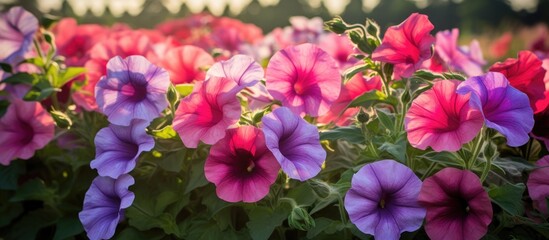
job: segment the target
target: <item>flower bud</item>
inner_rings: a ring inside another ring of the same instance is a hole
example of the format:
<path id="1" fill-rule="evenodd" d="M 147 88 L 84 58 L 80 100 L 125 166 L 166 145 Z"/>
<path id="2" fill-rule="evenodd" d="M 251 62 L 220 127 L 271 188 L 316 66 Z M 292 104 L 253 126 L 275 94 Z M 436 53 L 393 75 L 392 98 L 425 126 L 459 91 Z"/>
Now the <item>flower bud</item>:
<path id="1" fill-rule="evenodd" d="M 72 121 L 69 116 L 62 112 L 57 110 L 51 110 L 50 113 L 57 127 L 66 129 L 70 129 L 70 128 L 72 125 Z"/>
<path id="2" fill-rule="evenodd" d="M 179 98 L 179 95 L 177 90 L 173 84 L 170 84 L 167 94 L 167 98 L 170 104 L 175 105 L 175 104 Z"/>
<path id="3" fill-rule="evenodd" d="M 325 24 L 324 24 L 327 29 L 328 30 L 333 32 L 337 34 L 343 34 L 347 30 L 347 26 L 345 22 L 339 17 L 334 17 L 333 19 L 325 22 Z"/>
<path id="4" fill-rule="evenodd" d="M 364 123 L 368 122 L 370 118 L 368 114 L 369 113 L 363 112 L 365 111 L 360 111 L 360 112 L 357 116 L 357 120 L 362 123 Z"/>
<path id="5" fill-rule="evenodd" d="M 314 219 L 310 216 L 306 210 L 300 207 L 294 207 L 292 211 L 288 218 L 288 222 L 289 226 L 295 229 L 306 231 L 310 229 L 315 227 L 315 223 Z"/>
<path id="6" fill-rule="evenodd" d="M 307 182 L 316 195 L 320 197 L 321 198 L 326 198 L 330 195 L 332 191 L 332 187 L 327 183 L 320 180 L 314 179 L 312 179 L 308 181 Z"/>

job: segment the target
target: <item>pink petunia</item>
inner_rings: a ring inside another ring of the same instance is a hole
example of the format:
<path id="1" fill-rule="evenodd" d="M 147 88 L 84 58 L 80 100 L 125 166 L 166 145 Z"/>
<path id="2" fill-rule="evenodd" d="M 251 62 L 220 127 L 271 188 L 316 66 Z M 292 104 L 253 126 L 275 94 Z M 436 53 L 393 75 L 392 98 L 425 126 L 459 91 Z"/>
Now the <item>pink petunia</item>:
<path id="1" fill-rule="evenodd" d="M 76 20 L 72 18 L 64 18 L 57 23 L 52 30 L 55 35 L 55 41 L 57 48 L 58 54 L 64 56 L 66 64 L 70 66 L 83 66 L 88 59 L 89 61 L 89 50 L 97 43 L 107 36 L 108 32 L 107 28 L 97 24 L 88 24 L 78 25 Z"/>
<path id="2" fill-rule="evenodd" d="M 376 48 L 372 54 L 372 60 L 395 64 L 395 72 L 400 72 L 400 77 L 410 77 L 415 71 L 421 67 L 422 63 L 430 58 L 432 54 L 431 49 L 432 44 L 435 42 L 435 39 L 430 33 L 434 28 L 433 24 L 429 21 L 427 16 L 422 14 L 414 13 L 399 25 L 388 28 L 383 38 L 382 44 Z"/>
<path id="3" fill-rule="evenodd" d="M 546 155 L 537 161 L 536 164 L 539 168 L 531 172 L 528 178 L 527 184 L 529 196 L 530 196 L 534 203 L 534 207 L 544 214 L 546 215 L 549 214 L 547 203 L 546 199 L 549 198 L 549 155 Z"/>
<path id="4" fill-rule="evenodd" d="M 424 150 L 428 147 L 432 147 L 434 151 L 456 151 L 460 149 L 462 144 L 469 142 L 478 134 L 484 123 L 484 117 L 480 111 L 470 107 L 469 102 L 470 94 L 460 95 L 456 93 L 456 89 L 460 82 L 456 80 L 442 80 L 434 83 L 432 89 L 426 91 L 415 99 L 405 117 L 405 127 L 410 144 L 414 147 Z"/>
<path id="5" fill-rule="evenodd" d="M 37 102 L 27 102 L 13 98 L 4 116 L 0 120 L 0 164 L 5 165 L 9 165 L 11 161 L 18 158 L 23 159 L 29 159 L 34 155 L 35 151 L 42 148 L 51 141 L 54 135 L 54 123 L 52 118 L 44 108 Z"/>
<path id="6" fill-rule="evenodd" d="M 440 58 L 447 66 L 452 71 L 459 71 L 463 72 L 469 76 L 475 76 L 483 74 L 482 66 L 486 63 L 483 57 L 478 41 L 474 40 L 471 42 L 470 46 L 458 46 L 459 29 L 455 28 L 451 30 L 441 31 L 436 34 L 436 39 L 435 50 Z"/>
<path id="7" fill-rule="evenodd" d="M 210 54 L 198 47 L 190 45 L 186 45 L 180 47 L 174 48 L 167 51 L 160 63 L 160 66 L 164 67 L 170 74 L 170 78 L 173 84 L 191 83 L 196 80 L 201 81 L 205 79 L 205 72 L 203 69 L 214 64 L 214 60 Z"/>
<path id="8" fill-rule="evenodd" d="M 355 58 L 350 55 L 357 53 L 355 48 L 349 38 L 343 35 L 338 35 L 334 33 L 330 33 L 321 36 L 318 45 L 338 62 L 340 69 L 344 69 L 353 66 L 359 61 Z"/>
<path id="9" fill-rule="evenodd" d="M 206 81 L 196 82 L 192 93 L 188 96 L 182 99 L 176 112 L 173 124 L 174 130 L 178 132 L 185 146 L 191 148 L 196 148 L 200 140 L 207 144 L 214 144 L 225 136 L 228 127 L 238 122 L 241 112 L 241 107 L 235 91 L 237 84 L 228 78 L 212 77 Z"/>
<path id="10" fill-rule="evenodd" d="M 276 53 L 271 59 L 267 67 L 266 74 L 266 85 L 269 92 L 274 98 L 281 101 L 283 105 L 287 107 L 293 112 L 299 115 L 308 114 L 314 117 L 324 114 L 329 110 L 331 104 L 338 98 L 341 88 L 341 79 L 336 61 L 320 48 L 312 44 L 303 44 L 286 48 Z"/>
<path id="11" fill-rule="evenodd" d="M 280 167 L 276 159 L 266 146 L 263 132 L 258 128 L 251 126 L 243 126 L 241 127 L 227 130 L 225 137 L 212 146 L 204 167 L 205 176 L 208 180 L 216 185 L 216 193 L 222 199 L 229 202 L 257 202 L 267 195 L 270 187 L 276 180 Z"/>
<path id="12" fill-rule="evenodd" d="M 260 81 L 264 76 L 264 71 L 260 64 L 255 61 L 252 57 L 244 55 L 235 55 L 228 60 L 215 63 L 211 68 L 207 70 L 206 77 L 207 79 L 213 76 L 220 77 L 224 77 L 234 81 L 240 88 L 250 87 L 254 85 Z"/>

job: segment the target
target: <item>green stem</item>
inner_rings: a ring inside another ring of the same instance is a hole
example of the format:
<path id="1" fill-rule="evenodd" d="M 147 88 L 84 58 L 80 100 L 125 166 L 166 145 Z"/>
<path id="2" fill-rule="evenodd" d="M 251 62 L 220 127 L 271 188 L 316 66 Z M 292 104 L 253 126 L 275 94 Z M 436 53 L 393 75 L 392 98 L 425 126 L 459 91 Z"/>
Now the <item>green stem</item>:
<path id="1" fill-rule="evenodd" d="M 486 159 L 486 163 L 482 172 L 481 177 L 480 179 L 481 183 L 485 180 L 491 168 L 491 165 L 492 157 L 490 157 Z"/>
<path id="2" fill-rule="evenodd" d="M 466 164 L 466 169 L 468 169 L 470 170 L 474 165 L 479 155 L 483 145 L 484 145 L 484 133 L 485 131 L 483 127 L 480 132 L 475 141 L 475 143 L 472 155 L 470 159 Z"/>
<path id="3" fill-rule="evenodd" d="M 369 139 L 368 134 L 368 132 L 365 121 L 361 123 L 361 128 L 363 133 L 364 139 L 365 142 L 369 151 L 372 152 L 375 157 L 378 158 L 379 156 L 375 147 L 373 144 L 373 142 Z"/>
<path id="4" fill-rule="evenodd" d="M 426 171 L 421 178 L 422 181 L 432 173 L 435 168 L 437 164 L 436 162 L 431 162 L 430 166 L 429 167 Z"/>

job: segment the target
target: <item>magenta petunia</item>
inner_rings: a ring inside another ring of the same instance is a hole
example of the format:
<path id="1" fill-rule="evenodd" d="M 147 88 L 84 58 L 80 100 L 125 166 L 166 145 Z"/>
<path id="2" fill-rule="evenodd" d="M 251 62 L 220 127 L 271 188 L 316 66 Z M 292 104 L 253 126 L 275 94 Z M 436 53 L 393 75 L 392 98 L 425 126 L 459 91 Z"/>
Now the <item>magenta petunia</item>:
<path id="1" fill-rule="evenodd" d="M 458 240 L 465 239 L 478 240 L 486 234 L 493 215 L 492 207 L 489 196 L 482 186 L 481 182 L 477 175 L 467 170 L 461 170 L 454 168 L 445 168 L 424 180 L 418 199 L 421 205 L 425 207 L 427 211 L 425 229 L 429 237 L 434 240 Z"/>
<path id="2" fill-rule="evenodd" d="M 123 59 L 120 57 L 113 57 L 107 64 L 107 75 L 101 78 L 97 84 L 95 90 L 95 95 L 99 108 L 108 118 L 109 122 L 118 125 L 128 126 L 133 119 L 141 119 L 150 122 L 155 118 L 160 116 L 163 110 L 167 107 L 168 103 L 166 95 L 170 82 L 169 76 L 167 71 L 150 63 L 147 59 L 141 56 L 134 55 Z"/>
<path id="3" fill-rule="evenodd" d="M 138 158 L 142 152 L 151 150 L 155 146 L 154 138 L 145 132 L 148 122 L 142 120 L 135 120 L 128 126 L 120 126 L 111 124 L 107 127 L 100 130 L 95 137 L 96 154 L 96 158 L 90 162 L 91 169 L 97 169 L 100 176 L 106 176 L 117 179 L 120 175 L 128 173 L 134 169 Z"/>
<path id="4" fill-rule="evenodd" d="M 280 167 L 276 159 L 266 146 L 263 132 L 258 128 L 251 126 L 243 126 L 236 128 L 228 129 L 225 137 L 212 146 L 204 168 L 206 179 L 216 185 L 216 193 L 222 199 L 229 202 L 257 202 L 267 195 L 270 187 L 276 180 Z"/>
<path id="5" fill-rule="evenodd" d="M 505 76 L 498 72 L 488 72 L 487 74 L 470 78 L 460 84 L 457 89 L 457 93 L 465 95 L 470 93 L 470 104 L 472 108 L 479 110 L 483 114 L 485 121 L 487 127 L 495 129 L 506 137 L 508 146 L 520 146 L 529 141 L 529 134 L 533 127 L 534 123 L 533 112 L 527 95 L 526 94 L 511 86 Z"/>
<path id="6" fill-rule="evenodd" d="M 433 88 L 424 92 L 415 99 L 413 101 L 405 117 L 405 127 L 410 144 L 414 147 L 424 150 L 430 146 L 437 152 L 444 151 L 456 151 L 460 149 L 462 144 L 469 142 L 478 134 L 483 125 L 484 119 L 481 112 L 469 106 L 469 95 L 460 95 L 456 93 L 456 89 L 460 82 L 456 80 L 441 80 L 434 83 Z"/>
<path id="7" fill-rule="evenodd" d="M 234 81 L 241 88 L 250 87 L 254 85 L 260 81 L 264 76 L 264 71 L 262 67 L 251 57 L 244 55 L 235 55 L 228 60 L 215 63 L 206 73 L 206 79 L 213 76 L 220 77 L 224 77 Z"/>
<path id="8" fill-rule="evenodd" d="M 308 123 L 299 116 L 293 113 L 287 107 L 281 107 L 276 109 L 262 118 L 263 128 L 266 144 L 280 164 L 282 169 L 290 178 L 304 181 L 317 175 L 320 171 L 323 163 L 326 157 L 326 152 L 320 144 L 318 130 L 315 126 Z"/>
<path id="9" fill-rule="evenodd" d="M 534 204 L 534 207 L 547 216 L 549 213 L 546 199 L 549 198 L 549 155 L 546 155 L 537 161 L 536 164 L 539 168 L 532 171 L 529 176 L 527 181 L 528 193 Z"/>
<path id="10" fill-rule="evenodd" d="M 237 84 L 228 78 L 212 77 L 210 79 L 196 83 L 192 93 L 181 100 L 173 121 L 173 129 L 178 132 L 185 146 L 191 148 L 196 148 L 200 140 L 207 144 L 214 144 L 225 136 L 226 130 L 229 126 L 237 123 L 240 117 L 241 111 L 240 103 L 236 95 Z"/>
<path id="11" fill-rule="evenodd" d="M 399 239 L 401 232 L 411 232 L 420 228 L 426 215 L 426 210 L 420 206 L 417 200 L 422 184 L 421 180 L 415 175 L 413 171 L 404 165 L 393 160 L 381 160 L 366 165 L 359 170 L 352 178 L 351 187 L 346 195 L 344 204 L 351 220 L 362 232 L 373 235 L 377 239 Z"/>
<path id="12" fill-rule="evenodd" d="M 300 115 L 304 114 L 308 114 L 315 117 L 326 113 L 329 109 L 331 104 L 338 98 L 341 88 L 341 79 L 337 62 L 325 52 L 314 44 L 302 44 L 301 45 L 293 46 L 286 48 L 278 52 L 270 59 L 266 72 L 266 87 L 270 94 L 276 99 L 281 101 L 283 106 L 287 107 L 293 112 Z"/>
<path id="13" fill-rule="evenodd" d="M 381 45 L 376 48 L 372 54 L 372 60 L 395 64 L 395 69 L 399 69 L 400 75 L 402 77 L 410 77 L 416 70 L 421 68 L 422 63 L 430 58 L 432 54 L 431 49 L 432 44 L 435 42 L 435 39 L 430 33 L 434 28 L 433 24 L 429 21 L 427 16 L 422 14 L 412 13 L 407 19 L 397 26 L 392 26 L 388 28 L 383 38 Z"/>
<path id="14" fill-rule="evenodd" d="M 205 79 L 205 73 L 203 68 L 206 68 L 214 64 L 214 59 L 204 50 L 198 47 L 190 45 L 186 45 L 167 50 L 165 56 L 160 56 L 161 60 L 160 65 L 166 69 L 170 73 L 170 78 L 173 84 L 191 83 L 196 80 L 201 81 Z"/>
<path id="15" fill-rule="evenodd" d="M 440 58 L 447 66 L 452 71 L 459 71 L 463 72 L 469 76 L 481 75 L 483 73 L 482 66 L 486 63 L 482 57 L 482 53 L 478 41 L 474 40 L 471 43 L 469 47 L 465 46 L 458 46 L 459 29 L 455 28 L 455 29 L 438 32 L 436 35 L 436 39 L 435 50 Z"/>
<path id="16" fill-rule="evenodd" d="M 0 62 L 7 63 L 15 65 L 24 59 L 24 54 L 29 50 L 32 45 L 34 36 L 39 27 L 37 18 L 22 7 L 14 7 L 0 15 L 0 47 Z"/>
<path id="17" fill-rule="evenodd" d="M 88 237 L 92 240 L 109 239 L 113 237 L 117 226 L 123 217 L 125 209 L 131 206 L 136 196 L 128 190 L 128 187 L 134 184 L 134 180 L 132 176 L 125 174 L 116 179 L 98 176 L 94 179 L 89 189 L 85 195 L 83 209 L 79 214 L 79 218 L 86 232 Z"/>
<path id="18" fill-rule="evenodd" d="M 18 158 L 23 159 L 29 159 L 34 155 L 35 151 L 42 148 L 48 144 L 54 136 L 55 125 L 52 118 L 46 110 L 37 102 L 28 102 L 18 99 L 13 98 L 5 114 L 0 119 L 0 164 L 5 165 L 9 165 L 11 161 Z"/>

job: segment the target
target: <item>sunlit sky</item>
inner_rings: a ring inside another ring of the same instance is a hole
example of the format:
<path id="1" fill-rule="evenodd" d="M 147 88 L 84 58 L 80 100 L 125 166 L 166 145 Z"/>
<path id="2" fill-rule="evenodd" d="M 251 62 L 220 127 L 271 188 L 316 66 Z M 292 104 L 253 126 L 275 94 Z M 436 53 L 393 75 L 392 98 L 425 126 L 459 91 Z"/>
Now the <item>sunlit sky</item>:
<path id="1" fill-rule="evenodd" d="M 139 15 L 142 11 L 145 0 L 67 0 L 76 15 L 83 16 L 89 11 L 96 16 L 101 16 L 108 6 L 111 13 L 115 16 L 121 16 L 126 12 L 131 15 Z M 207 9 L 214 15 L 222 15 L 226 8 L 231 15 L 238 15 L 254 0 L 159 0 L 171 13 L 178 13 L 184 4 L 191 12 L 196 13 L 201 12 Z M 309 0 L 305 2 L 313 8 L 318 8 L 323 5 L 332 15 L 342 14 L 348 4 L 352 1 L 362 1 L 363 11 L 370 12 L 379 4 L 381 0 Z M 530 12 L 535 11 L 539 0 L 504 0 L 516 11 L 525 10 Z M 64 0 L 39 0 L 37 3 L 37 8 L 43 12 L 48 12 L 61 9 Z M 282 0 L 256 0 L 263 7 L 276 5 Z M 407 0 L 415 3 L 418 8 L 426 8 L 429 4 L 431 0 Z M 14 3 L 18 0 L 0 0 L 0 3 Z M 445 0 L 449 1 L 459 2 L 463 0 Z"/>

